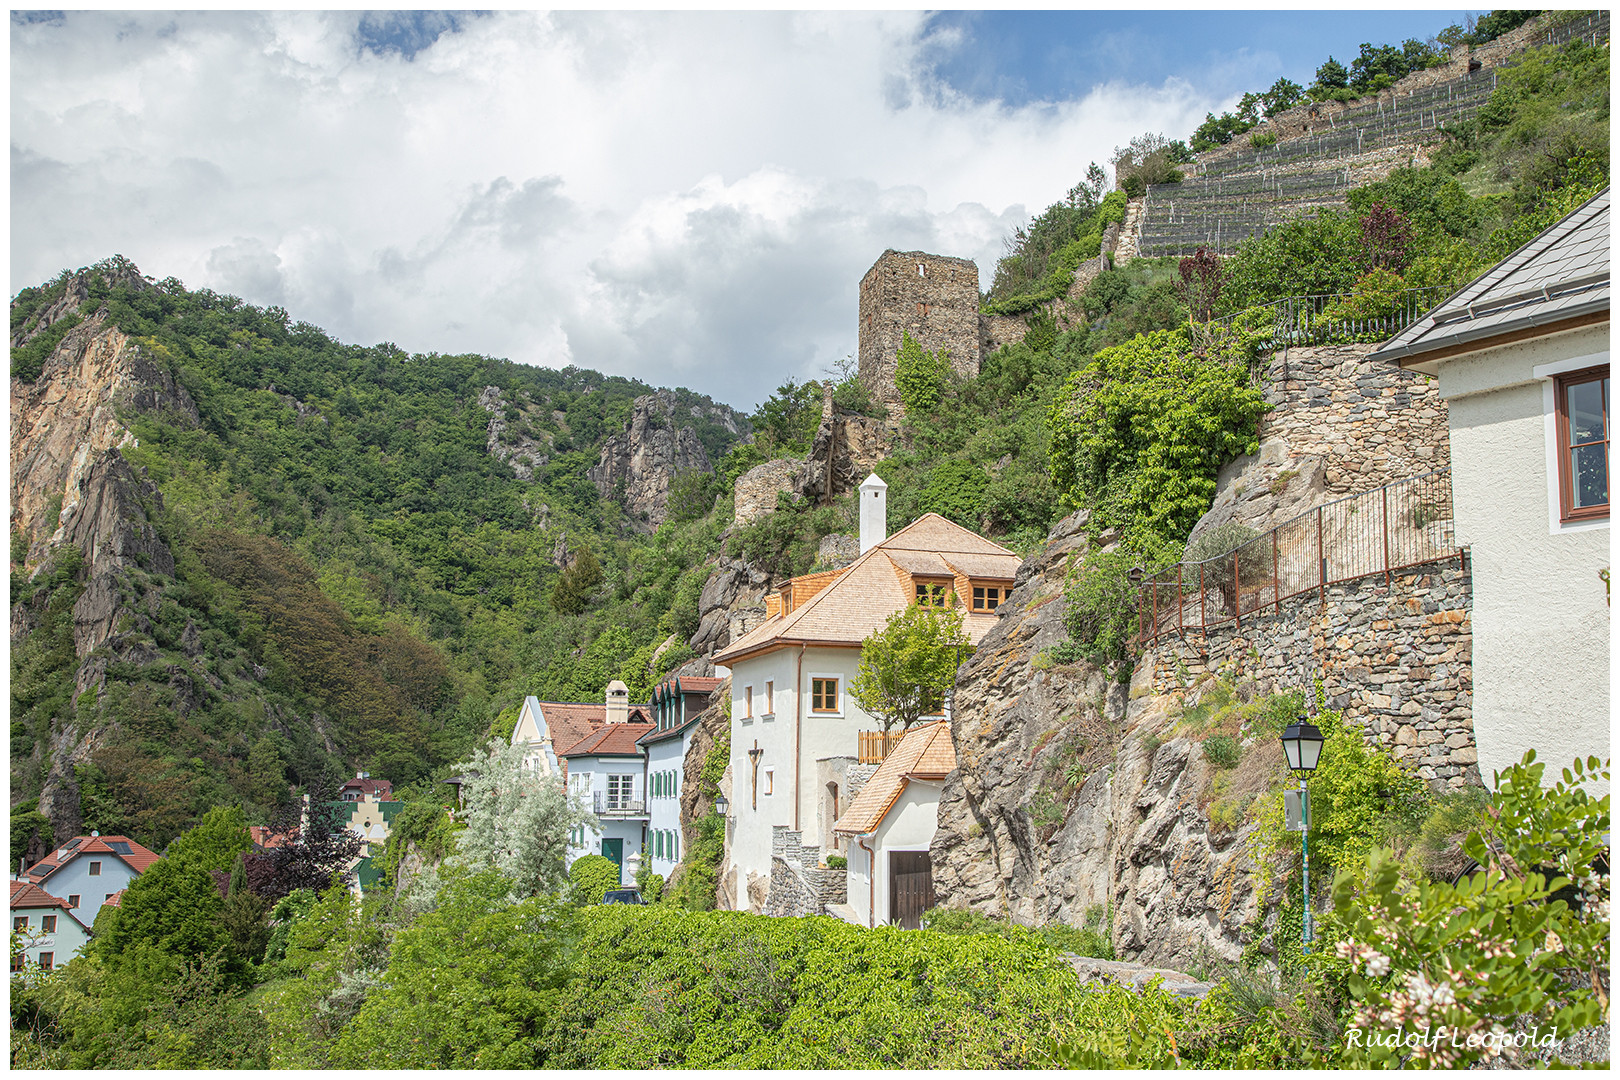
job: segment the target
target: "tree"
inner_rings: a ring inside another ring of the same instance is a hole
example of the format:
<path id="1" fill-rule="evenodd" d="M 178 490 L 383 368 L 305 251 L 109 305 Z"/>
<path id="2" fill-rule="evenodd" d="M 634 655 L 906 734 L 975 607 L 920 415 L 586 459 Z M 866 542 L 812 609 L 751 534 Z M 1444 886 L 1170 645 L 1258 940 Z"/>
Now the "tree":
<path id="1" fill-rule="evenodd" d="M 603 574 L 600 564 L 588 547 L 577 552 L 568 568 L 563 571 L 551 596 L 553 606 L 563 614 L 578 615 L 584 612 L 592 595 L 602 582 Z"/>
<path id="2" fill-rule="evenodd" d="M 1224 266 L 1219 254 L 1199 246 L 1194 255 L 1183 258 L 1178 264 L 1180 296 L 1187 305 L 1191 318 L 1205 323 L 1211 319 L 1220 294 L 1224 276 Z"/>
<path id="3" fill-rule="evenodd" d="M 567 834 L 578 825 L 595 823 L 594 816 L 566 794 L 556 778 L 536 775 L 523 765 L 527 747 L 491 741 L 485 753 L 452 767 L 471 778 L 465 789 L 467 827 L 457 836 L 456 853 L 445 860 L 448 865 L 475 871 L 492 867 L 510 878 L 514 897 L 521 898 L 555 892 L 566 881 Z"/>
<path id="4" fill-rule="evenodd" d="M 569 879 L 573 903 L 581 905 L 601 904 L 606 892 L 620 887 L 621 873 L 619 866 L 611 860 L 602 855 L 588 854 L 574 861 L 569 870 Z"/>
<path id="5" fill-rule="evenodd" d="M 1349 83 L 1349 71 L 1331 56 L 1317 69 L 1315 87 L 1329 90 L 1346 88 Z"/>
<path id="6" fill-rule="evenodd" d="M 964 631 L 962 611 L 949 601 L 944 609 L 908 604 L 889 618 L 885 626 L 863 640 L 860 668 L 849 689 L 863 709 L 880 722 L 885 733 L 898 724 L 904 732 L 921 717 L 938 713 L 945 693 L 954 685 L 957 666 L 972 650 Z"/>
<path id="7" fill-rule="evenodd" d="M 820 421 L 821 384 L 814 380 L 801 384 L 791 377 L 779 386 L 774 394 L 759 406 L 751 420 L 754 427 L 756 441 L 764 445 L 768 452 L 801 453 L 808 449 Z"/>
<path id="8" fill-rule="evenodd" d="M 1301 103 L 1305 97 L 1304 89 L 1299 85 L 1284 77 L 1278 79 L 1261 97 L 1264 116 L 1269 119 Z"/>
<path id="9" fill-rule="evenodd" d="M 272 821 L 271 834 L 288 840 L 244 860 L 250 889 L 274 902 L 299 888 L 321 893 L 330 887 L 335 876 L 347 882 L 352 876 L 351 867 L 365 848 L 364 840 L 347 829 L 348 811 L 337 800 L 337 782 L 330 777 L 323 777 L 311 786 L 304 803 L 292 802 Z"/>
<path id="10" fill-rule="evenodd" d="M 226 943 L 226 933 L 219 917 L 224 904 L 211 874 L 202 865 L 184 860 L 160 859 L 133 881 L 125 891 L 117 908 L 103 908 L 114 913 L 105 929 L 98 924 L 94 948 L 113 966 L 117 966 L 124 954 L 144 945 L 180 959 L 196 960 L 208 957 Z"/>
<path id="11" fill-rule="evenodd" d="M 231 871 L 241 854 L 250 850 L 252 845 L 244 812 L 238 807 L 215 807 L 207 812 L 198 824 L 175 840 L 166 853 L 166 858 L 191 866 L 195 865 L 206 871 Z"/>
<path id="12" fill-rule="evenodd" d="M 931 413 L 938 407 L 951 370 L 947 353 L 943 350 L 936 353 L 925 350 L 906 332 L 897 354 L 895 382 L 907 414 L 915 420 Z"/>

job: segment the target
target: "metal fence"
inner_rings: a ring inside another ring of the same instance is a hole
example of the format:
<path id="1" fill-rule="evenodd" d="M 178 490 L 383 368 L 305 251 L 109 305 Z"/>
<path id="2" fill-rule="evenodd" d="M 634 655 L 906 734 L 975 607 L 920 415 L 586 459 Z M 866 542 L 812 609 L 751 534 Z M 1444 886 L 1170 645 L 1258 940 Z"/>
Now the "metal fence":
<path id="1" fill-rule="evenodd" d="M 593 795 L 593 812 L 599 816 L 632 815 L 640 815 L 645 813 L 645 802 L 639 799 L 615 798 L 604 792 L 596 791 Z"/>
<path id="2" fill-rule="evenodd" d="M 1450 471 L 1446 468 L 1328 503 L 1288 521 L 1233 550 L 1199 562 L 1181 562 L 1146 577 L 1139 592 L 1138 643 L 1148 644 L 1165 635 L 1205 630 L 1280 609 L 1281 601 L 1315 589 L 1322 596 L 1326 586 L 1382 573 L 1388 583 L 1394 571 L 1458 555 L 1453 522 Z"/>
<path id="3" fill-rule="evenodd" d="M 1387 340 L 1432 310 L 1451 294 L 1448 287 L 1435 287 L 1402 290 L 1375 313 L 1360 312 L 1357 307 L 1370 306 L 1368 298 L 1357 298 L 1352 294 L 1326 294 L 1289 297 L 1264 306 L 1260 310 L 1269 312 L 1269 322 L 1258 348 L 1264 351 L 1283 347 L 1357 342 L 1368 343 Z M 1209 328 L 1229 328 L 1236 319 L 1255 317 L 1250 310 L 1211 321 Z"/>

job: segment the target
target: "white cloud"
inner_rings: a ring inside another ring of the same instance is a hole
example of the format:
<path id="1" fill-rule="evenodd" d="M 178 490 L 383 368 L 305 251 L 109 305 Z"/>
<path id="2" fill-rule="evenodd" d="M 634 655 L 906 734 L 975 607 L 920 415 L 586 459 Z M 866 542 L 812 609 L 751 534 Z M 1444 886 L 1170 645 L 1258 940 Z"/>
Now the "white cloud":
<path id="1" fill-rule="evenodd" d="M 69 13 L 59 23 L 12 24 L 12 290 L 119 251 L 152 274 L 276 304 L 350 342 L 394 341 L 411 351 L 477 351 L 537 364 L 574 363 L 661 384 L 684 383 L 746 409 L 787 376 L 812 377 L 856 346 L 855 284 L 886 246 L 974 257 L 987 284 L 1004 234 L 1082 177 L 1086 164 L 1145 130 L 1188 131 L 1216 102 L 1184 83 L 1097 86 L 1082 99 L 1013 109 L 966 99 L 930 81 L 921 55 L 972 44 L 940 32 L 921 42 L 922 15 L 704 13 L 550 15 L 510 12 L 475 19 L 407 59 L 358 48 L 355 13 Z"/>

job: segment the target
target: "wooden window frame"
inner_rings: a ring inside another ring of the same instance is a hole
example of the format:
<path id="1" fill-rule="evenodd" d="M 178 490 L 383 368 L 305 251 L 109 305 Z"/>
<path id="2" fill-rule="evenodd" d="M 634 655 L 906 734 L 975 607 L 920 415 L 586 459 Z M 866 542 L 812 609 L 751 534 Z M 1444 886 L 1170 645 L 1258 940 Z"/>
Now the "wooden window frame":
<path id="1" fill-rule="evenodd" d="M 765 778 L 765 789 L 763 794 L 770 796 L 774 794 L 774 768 L 768 768 L 764 770 Z"/>
<path id="2" fill-rule="evenodd" d="M 30 916 L 15 916 L 13 919 L 13 932 L 19 932 L 28 930 L 30 923 Z"/>
<path id="3" fill-rule="evenodd" d="M 768 680 L 765 684 L 765 715 L 774 715 L 774 680 Z"/>
<path id="4" fill-rule="evenodd" d="M 749 685 L 744 687 L 744 701 L 745 705 L 744 714 L 744 718 L 753 718 L 754 714 L 753 709 L 753 687 Z"/>
<path id="5" fill-rule="evenodd" d="M 54 915 L 42 916 L 42 933 L 53 934 L 57 932 L 57 928 L 58 916 Z"/>
<path id="6" fill-rule="evenodd" d="M 918 606 L 937 609 L 943 609 L 950 606 L 950 598 L 954 593 L 954 582 L 947 579 L 918 577 L 913 579 L 915 596 L 914 601 Z"/>
<path id="7" fill-rule="evenodd" d="M 42 970 L 49 971 L 54 969 L 54 951 L 47 951 L 38 953 L 38 963 Z"/>
<path id="8" fill-rule="evenodd" d="M 1604 364 L 1554 376 L 1554 385 L 1560 514 L 1560 524 L 1575 524 L 1609 518 L 1612 495 L 1603 504 L 1578 508 L 1573 506 L 1574 488 L 1571 436 L 1568 411 L 1568 388 L 1610 378 L 1610 365 Z M 1611 442 L 1609 412 L 1610 405 L 1606 394 L 1603 405 L 1606 478 L 1612 487 L 1612 479 L 1608 477 L 1609 467 L 1607 446 Z"/>
<path id="9" fill-rule="evenodd" d="M 99 860 L 89 861 L 88 870 L 88 876 L 101 876 L 102 862 Z"/>
<path id="10" fill-rule="evenodd" d="M 75 909 L 80 908 L 80 894 L 69 894 L 68 898 L 69 907 Z"/>
<path id="11" fill-rule="evenodd" d="M 841 678 L 826 676 L 818 676 L 811 679 L 811 710 L 812 714 L 835 715 L 840 713 L 839 700 Z M 832 703 L 826 704 L 830 695 L 824 687 L 831 684 L 830 699 Z"/>
<path id="12" fill-rule="evenodd" d="M 975 582 L 972 586 L 971 611 L 978 613 L 992 613 L 996 612 L 1010 590 L 1007 585 L 999 583 L 993 584 L 986 582 Z M 989 604 L 990 594 L 993 590 L 996 594 L 994 604 Z"/>

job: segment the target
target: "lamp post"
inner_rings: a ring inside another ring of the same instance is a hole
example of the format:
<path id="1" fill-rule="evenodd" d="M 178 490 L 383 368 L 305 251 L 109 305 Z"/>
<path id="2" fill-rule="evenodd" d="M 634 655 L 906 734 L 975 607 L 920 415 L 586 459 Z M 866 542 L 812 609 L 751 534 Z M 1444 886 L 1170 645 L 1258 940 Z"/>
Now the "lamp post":
<path id="1" fill-rule="evenodd" d="M 1324 739 L 1322 732 L 1301 713 L 1294 724 L 1285 729 L 1281 737 L 1289 768 L 1298 775 L 1301 811 L 1302 853 L 1302 880 L 1304 898 L 1303 953 L 1308 955 L 1312 938 L 1312 923 L 1310 902 L 1308 840 L 1309 814 L 1307 776 L 1317 768 Z"/>

